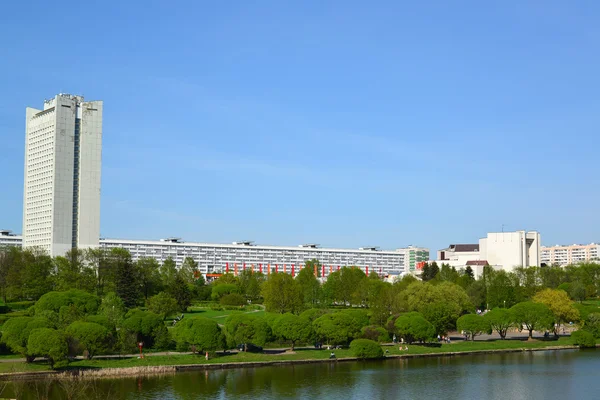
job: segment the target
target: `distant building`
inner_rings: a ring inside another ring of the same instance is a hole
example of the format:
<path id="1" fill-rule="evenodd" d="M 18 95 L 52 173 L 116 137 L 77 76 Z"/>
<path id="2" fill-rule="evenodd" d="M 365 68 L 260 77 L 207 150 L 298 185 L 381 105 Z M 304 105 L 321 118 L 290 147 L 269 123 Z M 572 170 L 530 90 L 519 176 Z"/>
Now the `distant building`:
<path id="1" fill-rule="evenodd" d="M 444 263 L 457 268 L 465 268 L 470 265 L 477 277 L 481 274 L 485 265 L 489 265 L 497 269 L 502 269 L 509 271 L 519 266 L 541 266 L 541 244 L 540 233 L 533 231 L 517 231 L 511 232 L 488 233 L 486 237 L 480 239 L 478 244 L 453 244 L 445 249 L 439 250 L 436 262 L 440 265 Z"/>
<path id="2" fill-rule="evenodd" d="M 20 235 L 12 234 L 10 230 L 0 230 L 0 247 L 9 246 L 16 246 L 21 247 L 22 243 L 22 236 Z"/>
<path id="3" fill-rule="evenodd" d="M 541 262 L 547 265 L 557 265 L 564 266 L 589 261 L 600 261 L 600 244 L 594 243 L 590 244 L 582 245 L 578 244 L 568 245 L 557 245 L 549 247 L 545 246 L 541 247 Z"/>
<path id="4" fill-rule="evenodd" d="M 291 273 L 293 268 L 296 273 L 307 261 L 317 259 L 324 267 L 320 272 L 325 271 L 325 276 L 343 266 L 357 266 L 366 273 L 374 272 L 384 275 L 392 273 L 399 274 L 409 271 L 412 257 L 415 261 L 430 253 L 427 249 L 413 247 L 384 251 L 372 246 L 357 249 L 323 248 L 316 244 L 306 244 L 295 247 L 287 246 L 254 245 L 252 241 L 242 241 L 229 244 L 218 244 L 185 242 L 178 238 L 169 238 L 156 241 L 148 240 L 106 239 L 102 238 L 99 246 L 104 249 L 121 248 L 127 249 L 135 260 L 144 257 L 154 258 L 161 263 L 170 257 L 180 266 L 186 257 L 192 257 L 198 264 L 202 273 L 221 273 L 225 272 L 238 273 L 245 269 L 265 272 L 284 272 Z"/>
<path id="5" fill-rule="evenodd" d="M 23 223 L 23 247 L 40 247 L 51 255 L 63 255 L 72 248 L 98 247 L 100 227 L 100 183 L 101 177 L 102 101 L 85 102 L 82 96 L 60 94 L 44 102 L 43 109 L 26 108 Z"/>

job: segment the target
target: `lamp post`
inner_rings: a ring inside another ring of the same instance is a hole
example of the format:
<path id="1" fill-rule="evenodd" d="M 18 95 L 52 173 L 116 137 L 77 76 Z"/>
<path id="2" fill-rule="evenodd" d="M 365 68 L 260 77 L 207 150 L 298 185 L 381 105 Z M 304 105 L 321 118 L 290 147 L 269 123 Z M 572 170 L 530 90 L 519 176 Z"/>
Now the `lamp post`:
<path id="1" fill-rule="evenodd" d="M 138 345 L 140 352 L 140 358 L 143 359 L 144 357 L 142 351 L 143 346 L 143 342 L 139 342 Z"/>

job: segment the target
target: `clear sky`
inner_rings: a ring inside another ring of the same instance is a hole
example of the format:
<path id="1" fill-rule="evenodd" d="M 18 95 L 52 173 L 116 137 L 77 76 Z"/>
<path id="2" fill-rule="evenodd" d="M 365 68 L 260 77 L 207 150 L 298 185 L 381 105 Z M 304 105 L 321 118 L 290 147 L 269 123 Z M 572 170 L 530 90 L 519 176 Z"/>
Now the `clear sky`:
<path id="1" fill-rule="evenodd" d="M 437 250 L 451 243 L 475 242 L 489 231 L 529 229 L 541 231 L 543 244 L 600 241 L 600 165 L 598 161 L 600 116 L 600 4 L 596 1 L 388 1 L 163 1 L 4 2 L 0 18 L 0 227 L 21 232 L 25 106 L 43 107 L 43 100 L 61 92 L 82 94 L 89 100 L 104 100 L 101 236 L 150 240 L 174 235 L 192 241 L 223 242 L 250 240 L 264 244 L 294 245 L 308 242 L 341 247 L 376 245 L 388 249 L 414 244 Z"/>

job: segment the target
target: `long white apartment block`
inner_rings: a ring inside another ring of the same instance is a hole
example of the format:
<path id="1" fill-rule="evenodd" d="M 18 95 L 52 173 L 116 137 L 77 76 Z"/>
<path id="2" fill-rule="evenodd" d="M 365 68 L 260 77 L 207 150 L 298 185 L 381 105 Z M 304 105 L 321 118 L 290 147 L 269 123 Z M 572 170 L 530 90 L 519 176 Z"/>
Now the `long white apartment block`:
<path id="1" fill-rule="evenodd" d="M 161 264 L 169 258 L 173 258 L 178 268 L 182 265 L 185 258 L 190 257 L 198 263 L 200 271 L 204 273 L 223 273 L 228 271 L 235 274 L 247 269 L 265 272 L 287 272 L 298 271 L 307 261 L 317 259 L 322 265 L 321 273 L 325 276 L 344 266 L 352 266 L 360 268 L 366 273 L 373 272 L 384 275 L 400 275 L 406 272 L 413 272 L 416 257 L 428 258 L 429 250 L 425 248 L 412 246 L 386 251 L 380 250 L 376 247 L 363 247 L 358 249 L 322 248 L 315 244 L 308 244 L 297 246 L 282 246 L 254 245 L 251 241 L 234 242 L 230 244 L 218 244 L 191 242 L 185 242 L 178 238 L 170 238 L 158 240 L 137 240 L 100 238 L 99 247 L 106 250 L 121 248 L 128 250 L 134 262 L 144 257 L 156 259 Z M 9 231 L 0 231 L 0 244 L 21 246 L 21 235 L 11 235 Z"/>
<path id="2" fill-rule="evenodd" d="M 198 262 L 200 271 L 204 273 L 240 272 L 244 269 L 266 272 L 292 272 L 292 267 L 296 271 L 308 261 L 316 258 L 323 266 L 322 271 L 325 276 L 343 266 L 353 266 L 361 268 L 365 273 L 374 272 L 381 274 L 401 274 L 408 270 L 410 255 L 416 248 L 412 247 L 388 251 L 382 251 L 375 247 L 365 247 L 358 249 L 322 248 L 315 244 L 307 244 L 296 247 L 257 245 L 247 241 L 228 244 L 219 244 L 184 242 L 176 237 L 154 241 L 111 239 L 100 239 L 100 246 L 105 249 L 124 248 L 130 252 L 134 261 L 144 257 L 154 258 L 161 263 L 171 257 L 179 267 L 187 256 Z M 421 251 L 429 253 L 427 249 L 418 248 Z"/>
<path id="3" fill-rule="evenodd" d="M 45 101 L 43 109 L 26 108 L 26 125 L 23 214 L 23 247 L 40 247 L 51 255 L 63 255 L 72 248 L 83 248 L 98 247 L 100 227 L 100 199 L 102 124 L 103 101 L 84 102 L 84 97 L 66 94 L 59 94 L 53 98 Z"/>
<path id="4" fill-rule="evenodd" d="M 589 261 L 600 261 L 600 244 L 594 243 L 582 245 L 582 244 L 565 245 L 545 246 L 541 248 L 541 262 L 547 265 L 557 265 L 564 266 Z"/>
<path id="5" fill-rule="evenodd" d="M 0 248 L 8 246 L 16 246 L 21 247 L 22 245 L 22 237 L 23 236 L 14 234 L 9 230 L 0 230 Z"/>

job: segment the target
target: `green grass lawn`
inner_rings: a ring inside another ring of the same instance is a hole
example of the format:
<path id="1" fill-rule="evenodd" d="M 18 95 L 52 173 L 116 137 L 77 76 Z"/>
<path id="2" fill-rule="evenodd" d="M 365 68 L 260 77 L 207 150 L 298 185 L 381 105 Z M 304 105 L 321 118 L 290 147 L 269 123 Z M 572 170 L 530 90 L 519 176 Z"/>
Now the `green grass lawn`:
<path id="1" fill-rule="evenodd" d="M 264 315 L 265 311 L 263 310 L 252 310 L 248 311 L 236 310 L 213 310 L 209 308 L 199 307 L 193 307 L 193 306 L 189 308 L 189 312 L 183 313 L 185 318 L 205 317 L 206 318 L 213 319 L 220 323 L 223 323 L 227 317 L 232 314 L 238 314 L 247 313 L 253 315 L 259 316 Z M 177 316 L 182 314 L 175 314 L 177 315 L 170 316 L 166 318 L 166 321 L 170 323 Z"/>
<path id="2" fill-rule="evenodd" d="M 570 338 L 566 337 L 562 337 L 557 340 L 551 340 L 547 341 L 537 340 L 532 341 L 510 340 L 483 341 L 465 342 L 462 341 L 448 344 L 443 344 L 439 347 L 427 346 L 417 344 L 409 345 L 402 345 L 402 347 L 408 346 L 408 352 L 404 350 L 400 351 L 398 346 L 384 346 L 384 351 L 389 349 L 389 354 L 424 354 L 452 352 L 473 351 L 489 350 L 533 348 L 540 348 L 552 346 L 559 346 L 570 345 Z"/>
<path id="3" fill-rule="evenodd" d="M 203 354 L 189 355 L 174 354 L 170 355 L 147 355 L 145 359 L 129 358 L 106 360 L 102 359 L 82 360 L 71 362 L 67 369 L 80 368 L 119 368 L 153 366 L 230 363 L 246 362 L 302 360 L 311 360 L 328 359 L 330 355 L 330 350 L 301 349 L 294 352 L 288 352 L 277 354 L 233 353 L 226 355 L 213 356 L 207 362 Z M 388 351 L 387 355 L 422 354 L 428 354 L 469 351 L 534 348 L 540 348 L 565 345 L 570 344 L 569 338 L 560 338 L 555 341 L 519 341 L 521 340 L 460 342 L 444 344 L 439 347 L 432 347 L 415 344 L 408 345 L 409 351 L 401 350 L 397 346 L 384 346 L 383 349 Z M 44 362 L 29 364 L 22 362 L 1 362 L 0 367 L 0 373 L 39 371 L 50 370 Z M 333 350 L 337 358 L 352 357 L 350 349 Z"/>
<path id="4" fill-rule="evenodd" d="M 0 373 L 8 373 L 25 372 L 46 371 L 51 370 L 46 362 L 27 363 L 23 362 L 0 362 Z"/>

